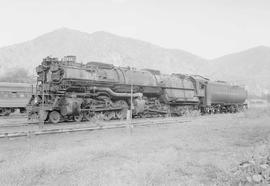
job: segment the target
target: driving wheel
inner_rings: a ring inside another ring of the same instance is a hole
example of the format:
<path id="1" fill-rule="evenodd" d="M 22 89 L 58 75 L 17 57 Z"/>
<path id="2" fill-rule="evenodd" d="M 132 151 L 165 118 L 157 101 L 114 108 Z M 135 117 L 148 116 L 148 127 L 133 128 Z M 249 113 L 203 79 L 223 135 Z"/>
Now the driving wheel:
<path id="1" fill-rule="evenodd" d="M 49 114 L 49 118 L 50 122 L 54 123 L 55 124 L 60 122 L 61 118 L 61 116 L 59 112 L 57 111 L 53 111 Z"/>

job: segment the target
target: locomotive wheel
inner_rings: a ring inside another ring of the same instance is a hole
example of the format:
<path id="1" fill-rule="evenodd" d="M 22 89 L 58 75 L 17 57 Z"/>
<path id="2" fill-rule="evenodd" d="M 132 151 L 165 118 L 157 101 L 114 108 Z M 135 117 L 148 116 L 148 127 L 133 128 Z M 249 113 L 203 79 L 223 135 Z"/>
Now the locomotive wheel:
<path id="1" fill-rule="evenodd" d="M 38 116 L 41 121 L 45 121 L 48 120 L 48 111 L 40 111 L 38 115 Z"/>
<path id="2" fill-rule="evenodd" d="M 115 116 L 115 112 L 111 111 L 113 112 L 105 112 L 104 116 L 104 120 L 108 121 L 114 118 Z"/>
<path id="3" fill-rule="evenodd" d="M 28 113 L 28 120 L 38 120 L 39 116 L 38 118 L 38 113 L 34 112 L 35 113 Z"/>
<path id="4" fill-rule="evenodd" d="M 74 120 L 77 122 L 81 122 L 83 118 L 83 114 L 81 113 L 78 115 L 74 116 Z"/>
<path id="5" fill-rule="evenodd" d="M 100 120 L 99 115 L 97 112 L 96 114 L 91 117 L 89 121 L 92 121 L 90 122 L 95 123 Z"/>
<path id="6" fill-rule="evenodd" d="M 4 109 L 3 114 L 5 116 L 9 116 L 12 111 L 10 110 L 12 109 Z"/>
<path id="7" fill-rule="evenodd" d="M 119 100 L 115 102 L 115 106 L 116 105 L 122 108 L 121 110 L 115 112 L 116 118 L 120 119 L 121 120 L 126 119 L 127 115 L 128 105 L 126 101 L 122 100 Z"/>
<path id="8" fill-rule="evenodd" d="M 97 113 L 89 112 L 91 113 L 86 113 L 88 114 L 84 116 L 88 119 L 87 120 L 93 123 L 95 123 L 99 121 L 102 121 L 104 119 L 104 115 L 101 113 Z"/>
<path id="9" fill-rule="evenodd" d="M 49 115 L 49 121 L 55 124 L 60 122 L 61 118 L 61 117 L 60 113 L 56 111 L 52 111 Z"/>
<path id="10" fill-rule="evenodd" d="M 85 112 L 84 114 L 84 118 L 88 121 L 92 121 L 94 116 L 95 116 L 95 113 L 91 112 Z"/>

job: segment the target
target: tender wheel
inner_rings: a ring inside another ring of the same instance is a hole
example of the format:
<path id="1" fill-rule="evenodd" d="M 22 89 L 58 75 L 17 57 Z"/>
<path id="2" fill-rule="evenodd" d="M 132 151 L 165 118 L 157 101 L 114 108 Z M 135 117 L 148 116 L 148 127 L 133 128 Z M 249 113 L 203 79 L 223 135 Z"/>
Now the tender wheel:
<path id="1" fill-rule="evenodd" d="M 52 111 L 49 116 L 49 121 L 55 124 L 60 122 L 61 118 L 61 117 L 60 113 L 56 111 Z"/>
<path id="2" fill-rule="evenodd" d="M 83 114 L 82 113 L 78 114 L 80 115 L 74 116 L 74 120 L 77 122 L 81 122 L 83 118 Z"/>

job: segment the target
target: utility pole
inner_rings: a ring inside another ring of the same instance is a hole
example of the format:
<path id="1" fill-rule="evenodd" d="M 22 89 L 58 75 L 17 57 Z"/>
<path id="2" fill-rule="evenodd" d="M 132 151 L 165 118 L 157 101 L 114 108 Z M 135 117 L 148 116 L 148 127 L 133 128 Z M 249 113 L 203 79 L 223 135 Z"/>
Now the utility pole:
<path id="1" fill-rule="evenodd" d="M 44 88 L 45 76 L 45 72 L 43 69 L 42 82 L 42 97 L 41 110 L 39 112 L 39 121 L 40 119 L 39 123 L 39 127 L 42 128 L 44 127 L 44 113 L 45 115 L 44 110 L 44 96 L 45 98 L 44 92 Z"/>
<path id="2" fill-rule="evenodd" d="M 131 106 L 130 119 L 130 127 L 132 131 L 133 126 L 132 122 L 132 118 L 133 104 L 133 79 L 132 77 L 131 86 Z"/>
<path id="3" fill-rule="evenodd" d="M 133 126 L 132 121 L 132 117 L 133 103 L 133 76 L 132 74 L 131 82 L 130 82 L 131 84 L 130 88 L 131 86 L 130 93 L 131 93 L 130 96 L 131 94 L 130 99 L 130 108 L 129 119 L 128 123 L 129 121 L 128 125 L 130 133 L 131 135 L 133 131 L 132 132 Z"/>

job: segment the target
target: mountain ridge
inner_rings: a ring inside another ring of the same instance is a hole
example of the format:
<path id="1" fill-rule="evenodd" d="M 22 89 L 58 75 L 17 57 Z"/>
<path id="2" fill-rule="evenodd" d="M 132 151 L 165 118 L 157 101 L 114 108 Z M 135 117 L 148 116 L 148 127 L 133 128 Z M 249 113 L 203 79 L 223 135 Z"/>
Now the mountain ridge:
<path id="1" fill-rule="evenodd" d="M 228 81 L 233 82 L 240 84 L 246 84 L 249 91 L 257 95 L 264 93 L 270 93 L 270 81 L 267 80 L 270 79 L 270 47 L 261 45 L 262 46 L 257 46 L 246 50 L 235 53 L 230 54 L 214 59 L 209 62 L 211 71 L 210 73 L 213 78 L 220 79 L 222 78 Z"/>
<path id="2" fill-rule="evenodd" d="M 0 49 L 0 64 L 2 68 L 4 64 L 8 67 L 6 68 L 11 68 L 16 65 L 32 68 L 40 63 L 43 58 L 49 55 L 60 57 L 68 54 L 76 55 L 80 61 L 95 60 L 105 62 L 111 62 L 117 65 L 140 67 L 140 68 L 147 64 L 147 68 L 158 68 L 161 66 L 155 66 L 154 63 L 164 64 L 160 67 L 167 73 L 171 70 L 168 66 L 168 63 L 182 68 L 186 73 L 191 70 L 192 71 L 193 64 L 189 67 L 189 63 L 197 64 L 202 61 L 207 61 L 204 59 L 182 50 L 170 49 L 163 48 L 148 42 L 138 40 L 126 37 L 117 36 L 117 35 L 102 31 L 95 32 L 91 34 L 71 29 L 61 28 L 32 39 L 32 40 L 6 47 Z"/>
<path id="3" fill-rule="evenodd" d="M 259 51 L 263 50 L 269 52 L 270 48 L 269 46 L 263 45 L 259 45 L 252 47 L 239 51 L 223 55 L 212 59 L 207 59 L 210 61 L 215 61 L 221 58 L 227 57 L 233 55 L 241 54 L 245 52 L 254 51 Z"/>
<path id="4" fill-rule="evenodd" d="M 113 64 L 117 66 L 129 66 L 137 68 L 149 68 L 159 70 L 163 73 L 171 73 L 198 74 L 216 80 L 216 79 L 234 82 L 238 84 L 246 84 L 252 92 L 254 88 L 261 92 L 270 90 L 269 74 L 270 64 L 270 47 L 262 45 L 258 46 L 242 51 L 225 55 L 214 59 L 206 59 L 192 53 L 179 49 L 172 49 L 166 48 L 144 41 L 128 37 L 124 37 L 104 31 L 98 31 L 91 34 L 73 29 L 62 27 L 34 38 L 28 41 L 0 48 L 0 73 L 4 76 L 14 69 L 20 68 L 25 68 L 33 75 L 36 66 L 41 63 L 42 59 L 47 56 L 51 55 L 55 57 L 62 57 L 66 55 L 76 55 L 79 62 L 99 61 Z"/>

